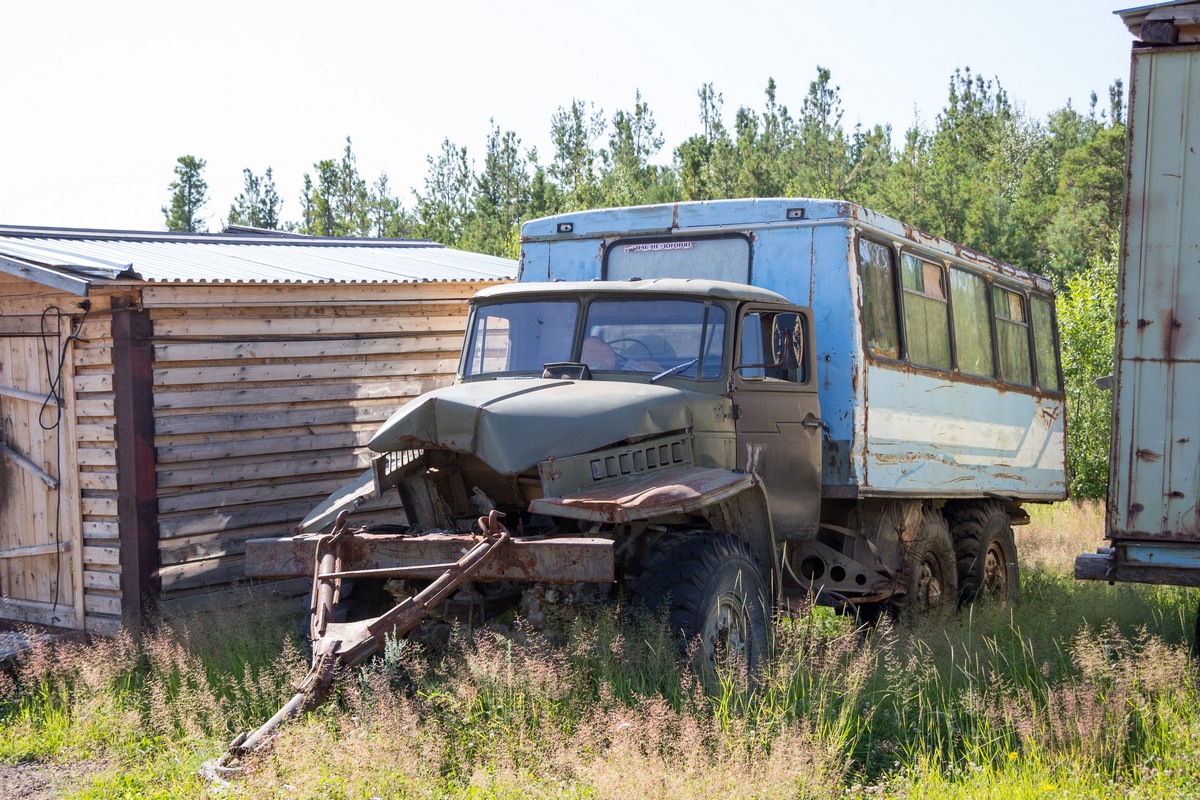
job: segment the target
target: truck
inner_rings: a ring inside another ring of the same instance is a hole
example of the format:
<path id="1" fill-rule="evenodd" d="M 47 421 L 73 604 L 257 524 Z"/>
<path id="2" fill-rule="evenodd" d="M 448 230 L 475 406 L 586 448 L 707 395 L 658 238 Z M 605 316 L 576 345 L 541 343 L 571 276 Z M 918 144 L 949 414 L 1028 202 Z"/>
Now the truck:
<path id="1" fill-rule="evenodd" d="M 1075 575 L 1078 579 L 1200 587 L 1200 446 L 1200 339 L 1196 308 L 1200 305 L 1200 272 L 1195 268 L 1200 236 L 1194 221 L 1200 211 L 1200 159 L 1200 94 L 1200 3 L 1168 3 L 1117 12 L 1136 38 L 1132 51 L 1124 200 L 1118 268 L 1118 300 L 1108 492 L 1105 528 L 1108 545 L 1076 557 Z M 1200 640 L 1200 612 L 1195 627 Z"/>
<path id="2" fill-rule="evenodd" d="M 1018 562 L 1012 527 L 1029 521 L 1023 505 L 1065 498 L 1064 400 L 1052 288 L 1048 280 L 845 201 L 777 198 L 694 202 L 573 212 L 524 224 L 518 282 L 483 290 L 472 299 L 457 379 L 400 407 L 371 439 L 372 468 L 309 514 L 293 536 L 248 542 L 247 575 L 262 578 L 316 574 L 312 593 L 313 677 L 285 717 L 306 704 L 337 663 L 353 663 L 399 628 L 448 603 L 480 615 L 502 608 L 529 586 L 594 584 L 664 613 L 672 630 L 694 645 L 702 677 L 732 658 L 754 666 L 767 650 L 771 614 L 794 599 L 819 598 L 850 612 L 891 606 L 906 611 L 946 608 L 982 597 L 1011 603 L 1018 595 Z M 398 497 L 404 515 L 378 525 L 352 523 L 369 497 Z M 361 620 L 340 621 L 337 609 L 360 595 L 380 599 L 390 611 L 355 609 Z"/>

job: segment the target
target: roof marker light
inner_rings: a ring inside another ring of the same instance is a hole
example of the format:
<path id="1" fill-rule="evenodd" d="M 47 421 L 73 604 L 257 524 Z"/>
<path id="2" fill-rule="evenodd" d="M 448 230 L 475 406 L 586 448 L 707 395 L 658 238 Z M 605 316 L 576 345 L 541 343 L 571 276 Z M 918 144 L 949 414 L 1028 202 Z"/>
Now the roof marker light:
<path id="1" fill-rule="evenodd" d="M 557 232 L 561 234 L 573 232 L 573 223 L 569 222 L 561 222 L 557 224 Z"/>

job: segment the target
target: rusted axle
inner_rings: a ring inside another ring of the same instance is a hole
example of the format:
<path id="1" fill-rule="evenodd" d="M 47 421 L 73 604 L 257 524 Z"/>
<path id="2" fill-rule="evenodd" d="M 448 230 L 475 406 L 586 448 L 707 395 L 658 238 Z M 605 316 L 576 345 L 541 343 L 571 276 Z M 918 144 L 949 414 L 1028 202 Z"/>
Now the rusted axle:
<path id="1" fill-rule="evenodd" d="M 499 521 L 501 514 L 494 511 L 487 517 L 482 517 L 477 521 L 482 535 L 454 564 L 438 564 L 441 574 L 419 593 L 404 600 L 381 616 L 361 621 L 339 623 L 331 621 L 339 601 L 341 579 L 362 571 L 342 570 L 344 542 L 353 541 L 346 531 L 346 514 L 340 515 L 331 534 L 321 538 L 316 547 L 310 625 L 314 640 L 312 665 L 308 674 L 297 686 L 297 692 L 270 720 L 253 732 L 239 736 L 220 759 L 205 765 L 202 772 L 215 778 L 239 771 L 238 761 L 268 743 L 283 724 L 316 707 L 326 699 L 337 669 L 359 664 L 381 648 L 388 635 L 401 636 L 412 630 L 432 607 L 440 603 L 467 581 L 510 540 L 509 532 Z M 369 571 L 375 577 L 412 574 L 409 568 L 377 568 Z"/>
<path id="2" fill-rule="evenodd" d="M 610 583 L 614 578 L 614 545 L 611 539 L 578 537 L 556 537 L 543 539 L 515 539 L 482 566 L 473 579 L 558 584 L 581 582 Z M 348 532 L 344 535 L 339 551 L 346 570 L 368 571 L 355 577 L 378 577 L 387 576 L 432 579 L 442 574 L 447 564 L 457 561 L 471 545 L 470 538 L 459 534 L 432 533 L 415 536 Z M 319 543 L 329 537 L 299 536 L 248 540 L 246 548 L 246 576 L 252 578 L 278 578 L 311 576 Z M 386 573 L 391 568 L 406 568 L 406 572 Z"/>

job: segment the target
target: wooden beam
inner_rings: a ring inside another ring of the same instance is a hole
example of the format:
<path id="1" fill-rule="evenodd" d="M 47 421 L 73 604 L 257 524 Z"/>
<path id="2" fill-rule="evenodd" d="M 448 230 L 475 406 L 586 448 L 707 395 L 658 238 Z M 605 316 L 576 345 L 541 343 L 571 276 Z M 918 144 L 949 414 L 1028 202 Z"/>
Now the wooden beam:
<path id="1" fill-rule="evenodd" d="M 52 490 L 57 489 L 59 483 L 57 479 L 47 473 L 35 464 L 12 448 L 0 441 L 0 455 L 2 455 L 34 475 Z"/>
<path id="2" fill-rule="evenodd" d="M 57 544 L 36 545 L 3 549 L 0 549 L 0 559 L 24 558 L 64 553 L 70 551 L 72 543 L 68 540 Z"/>
<path id="3" fill-rule="evenodd" d="M 39 403 L 46 403 L 48 399 L 46 395 L 5 386 L 0 386 L 0 396 L 4 396 L 16 399 Z M 57 399 L 56 404 L 61 407 L 62 403 L 61 399 Z"/>
<path id="4" fill-rule="evenodd" d="M 0 598 L 0 616 L 9 621 L 24 622 L 35 624 L 69 627 L 74 623 L 75 611 L 72 607 L 62 604 L 55 607 L 53 603 L 9 598 Z"/>
<path id="5" fill-rule="evenodd" d="M 113 312 L 114 402 L 118 496 L 117 505 L 121 568 L 122 616 L 131 630 L 140 631 L 143 621 L 143 605 L 157 597 L 161 586 L 158 557 L 157 492 L 154 445 L 152 336 L 153 328 L 149 312 L 131 309 Z"/>

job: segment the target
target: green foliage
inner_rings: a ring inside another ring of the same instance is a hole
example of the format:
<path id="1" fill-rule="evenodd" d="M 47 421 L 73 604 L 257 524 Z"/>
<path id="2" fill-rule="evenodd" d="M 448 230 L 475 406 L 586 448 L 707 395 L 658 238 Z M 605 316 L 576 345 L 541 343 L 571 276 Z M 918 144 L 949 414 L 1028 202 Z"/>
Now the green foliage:
<path id="1" fill-rule="evenodd" d="M 239 225 L 270 230 L 279 230 L 281 223 L 280 214 L 282 200 L 278 194 L 273 179 L 272 170 L 269 166 L 262 177 L 257 176 L 248 168 L 243 170 L 244 189 L 231 206 L 228 216 L 228 225 Z"/>
<path id="2" fill-rule="evenodd" d="M 203 177 L 203 171 L 206 165 L 204 160 L 191 155 L 178 157 L 174 170 L 175 178 L 170 184 L 171 197 L 170 204 L 162 208 L 167 230 L 174 232 L 206 232 L 205 220 L 200 216 L 200 211 L 207 201 L 207 184 Z"/>
<path id="3" fill-rule="evenodd" d="M 446 138 L 443 142 L 441 152 L 436 160 L 432 156 L 428 158 L 430 169 L 425 181 L 425 194 L 416 194 L 417 235 L 421 237 L 452 246 L 457 244 L 462 237 L 471 203 L 471 174 L 466 148 L 458 148 Z"/>
<path id="4" fill-rule="evenodd" d="M 314 164 L 315 177 L 305 173 L 301 201 L 302 217 L 297 229 L 302 233 L 317 236 L 397 237 L 404 235 L 411 225 L 398 201 L 390 195 L 386 173 L 381 175 L 374 184 L 369 184 L 359 173 L 350 138 L 348 136 L 341 160 L 325 159 Z"/>
<path id="5" fill-rule="evenodd" d="M 1078 270 L 1068 278 L 1058 297 L 1058 316 L 1068 413 L 1067 421 L 1069 490 L 1076 498 L 1104 498 L 1107 490 L 1112 405 L 1112 392 L 1097 387 L 1096 380 L 1113 374 L 1117 291 L 1117 238 L 1109 238 L 1107 253 L 1092 257 L 1086 269 Z"/>

